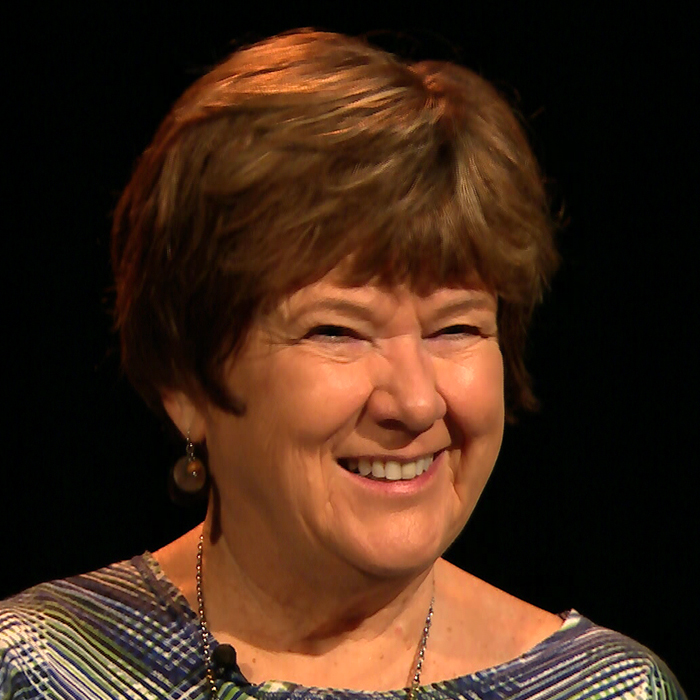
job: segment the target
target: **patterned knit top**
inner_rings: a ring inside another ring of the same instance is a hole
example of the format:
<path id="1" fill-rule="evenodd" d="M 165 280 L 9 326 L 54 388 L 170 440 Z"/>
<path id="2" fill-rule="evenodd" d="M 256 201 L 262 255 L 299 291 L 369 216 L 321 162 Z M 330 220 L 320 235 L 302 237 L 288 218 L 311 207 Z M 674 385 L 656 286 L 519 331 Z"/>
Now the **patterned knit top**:
<path id="1" fill-rule="evenodd" d="M 57 699 L 103 700 L 107 698 L 209 700 L 197 617 L 179 590 L 166 578 L 150 553 L 96 572 L 36 586 L 0 604 L 0 696 L 1 700 Z M 649 650 L 622 635 L 597 626 L 571 610 L 558 631 L 521 656 L 506 663 L 465 676 L 419 687 L 419 699 L 510 700 L 682 700 L 686 698 L 670 671 Z M 404 700 L 405 691 L 369 692 L 311 688 L 277 680 L 251 685 L 235 666 L 217 677 L 220 700 Z"/>

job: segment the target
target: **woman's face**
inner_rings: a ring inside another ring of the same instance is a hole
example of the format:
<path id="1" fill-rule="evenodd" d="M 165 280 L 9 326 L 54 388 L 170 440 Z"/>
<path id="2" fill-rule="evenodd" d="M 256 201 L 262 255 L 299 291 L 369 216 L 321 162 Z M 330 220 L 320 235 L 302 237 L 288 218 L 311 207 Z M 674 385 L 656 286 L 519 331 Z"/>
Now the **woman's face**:
<path id="1" fill-rule="evenodd" d="M 333 274 L 296 292 L 253 326 L 246 346 L 227 369 L 227 388 L 247 404 L 244 416 L 229 415 L 209 405 L 203 413 L 210 466 L 219 491 L 222 528 L 236 539 L 233 548 L 249 548 L 251 557 L 262 550 L 305 566 L 314 559 L 345 564 L 375 576 L 402 575 L 426 568 L 445 550 L 466 523 L 491 472 L 500 447 L 504 418 L 502 359 L 497 339 L 496 298 L 483 288 L 441 288 L 423 297 L 404 287 L 344 287 Z"/>

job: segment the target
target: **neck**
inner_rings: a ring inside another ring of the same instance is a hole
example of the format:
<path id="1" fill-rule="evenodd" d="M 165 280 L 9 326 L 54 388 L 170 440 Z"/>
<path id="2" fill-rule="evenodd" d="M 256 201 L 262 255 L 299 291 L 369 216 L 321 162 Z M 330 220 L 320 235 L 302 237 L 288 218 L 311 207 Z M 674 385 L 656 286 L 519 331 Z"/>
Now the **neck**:
<path id="1" fill-rule="evenodd" d="M 212 632 L 219 631 L 270 651 L 294 650 L 300 653 L 317 654 L 342 642 L 383 636 L 391 630 L 405 629 L 415 643 L 415 629 L 421 630 L 434 588 L 430 569 L 414 574 L 391 578 L 386 578 L 355 570 L 346 565 L 329 566 L 327 562 L 308 562 L 292 573 L 283 567 L 275 566 L 274 558 L 255 557 L 254 561 L 243 559 L 224 534 L 213 543 L 210 530 L 205 523 L 203 564 L 204 592 L 207 603 L 207 616 Z"/>
<path id="2" fill-rule="evenodd" d="M 411 684 L 426 618 L 433 594 L 432 568 L 417 575 L 387 579 L 359 572 L 339 574 L 337 568 L 319 566 L 303 567 L 304 575 L 292 578 L 271 565 L 252 566 L 240 561 L 224 535 L 213 542 L 209 528 L 205 524 L 204 535 L 202 591 L 209 629 L 219 642 L 233 644 L 238 652 L 242 671 L 252 683 L 274 678 L 289 680 L 305 685 L 380 690 L 401 688 Z M 346 658 L 361 659 L 349 666 Z"/>

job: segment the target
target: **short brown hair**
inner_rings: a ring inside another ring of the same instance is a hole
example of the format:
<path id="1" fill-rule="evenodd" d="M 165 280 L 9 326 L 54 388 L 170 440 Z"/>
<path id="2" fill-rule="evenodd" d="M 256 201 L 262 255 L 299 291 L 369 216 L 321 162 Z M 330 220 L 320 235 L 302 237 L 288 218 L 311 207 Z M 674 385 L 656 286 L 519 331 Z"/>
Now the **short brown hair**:
<path id="1" fill-rule="evenodd" d="M 523 358 L 525 333 L 531 313 L 556 265 L 551 220 L 542 177 L 517 117 L 492 85 L 468 69 L 444 62 L 406 63 L 353 37 L 304 30 L 281 35 L 238 51 L 195 83 L 174 106 L 142 156 L 116 208 L 111 245 L 116 284 L 116 325 L 121 335 L 123 365 L 132 382 L 152 406 L 160 407 L 160 393 L 168 388 L 198 391 L 224 409 L 237 410 L 236 401 L 223 389 L 223 362 L 240 348 L 257 313 L 268 304 L 319 278 L 349 258 L 348 282 L 402 282 L 425 287 L 465 284 L 475 273 L 499 296 L 499 336 L 505 363 L 506 403 L 510 410 L 535 405 Z"/>

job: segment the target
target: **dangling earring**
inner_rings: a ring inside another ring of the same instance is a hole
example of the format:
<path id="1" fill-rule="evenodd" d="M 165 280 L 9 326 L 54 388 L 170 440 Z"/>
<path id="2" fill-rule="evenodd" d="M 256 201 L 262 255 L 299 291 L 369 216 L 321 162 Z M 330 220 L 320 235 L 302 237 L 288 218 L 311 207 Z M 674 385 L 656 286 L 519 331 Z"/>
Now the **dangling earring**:
<path id="1" fill-rule="evenodd" d="M 205 499 L 208 492 L 208 475 L 206 467 L 202 460 L 195 455 L 195 448 L 188 430 L 185 455 L 177 460 L 170 472 L 169 491 L 171 499 L 178 505 L 192 505 Z"/>

